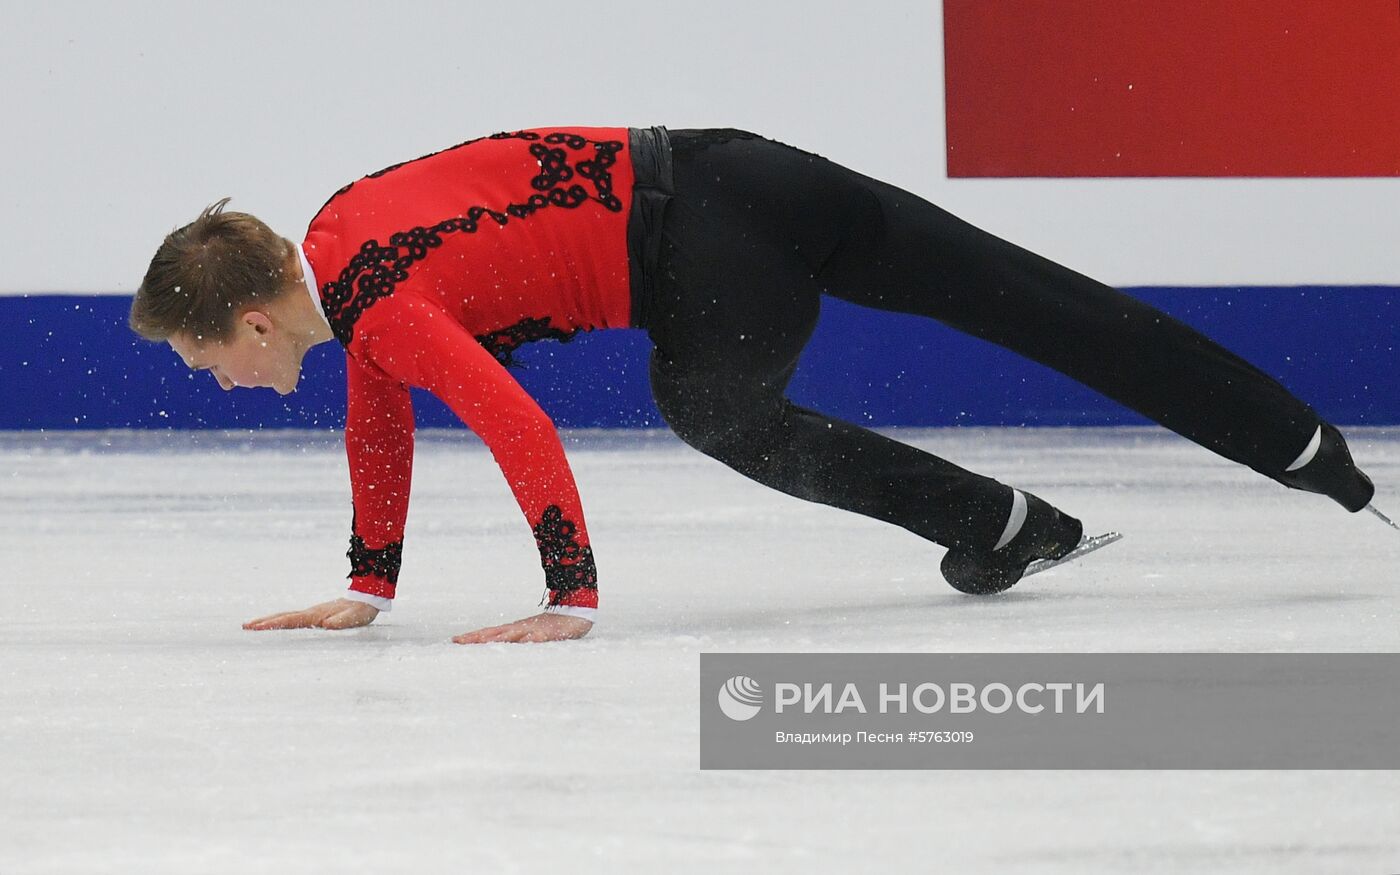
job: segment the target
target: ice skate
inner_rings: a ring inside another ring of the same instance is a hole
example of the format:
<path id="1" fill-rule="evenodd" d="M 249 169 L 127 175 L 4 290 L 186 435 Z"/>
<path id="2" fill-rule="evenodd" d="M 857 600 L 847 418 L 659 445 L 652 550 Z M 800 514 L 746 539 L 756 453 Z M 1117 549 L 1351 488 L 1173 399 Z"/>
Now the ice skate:
<path id="1" fill-rule="evenodd" d="M 948 551 L 941 564 L 941 572 L 949 584 L 961 592 L 980 595 L 1002 592 L 1021 580 L 1032 561 L 1059 559 L 1074 550 L 1082 541 L 1083 527 L 1079 520 L 1060 511 L 1035 495 L 1014 489 L 1012 512 L 1001 542 L 989 549 L 952 548 Z"/>
<path id="2" fill-rule="evenodd" d="M 1367 507 L 1375 491 L 1371 479 L 1356 466 L 1349 452 L 1346 442 L 1338 430 L 1330 424 L 1323 423 L 1318 428 L 1308 446 L 1279 479 L 1282 483 L 1293 488 L 1324 495 L 1334 500 L 1351 512 L 1357 512 Z"/>

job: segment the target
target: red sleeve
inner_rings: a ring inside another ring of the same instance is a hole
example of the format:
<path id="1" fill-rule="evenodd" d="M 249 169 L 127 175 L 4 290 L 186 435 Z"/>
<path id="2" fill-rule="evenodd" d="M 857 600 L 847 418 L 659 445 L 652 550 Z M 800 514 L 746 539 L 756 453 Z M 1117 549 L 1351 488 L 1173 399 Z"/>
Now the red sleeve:
<path id="1" fill-rule="evenodd" d="M 589 543 L 576 484 L 552 421 L 497 360 L 470 333 L 435 304 L 412 296 L 396 296 L 367 311 L 358 324 L 351 351 L 388 377 L 423 388 L 440 398 L 487 446 L 502 471 L 535 536 L 545 574 L 549 610 L 591 618 L 598 601 L 595 563 Z M 369 419 L 380 427 L 395 427 L 392 418 Z"/>
<path id="2" fill-rule="evenodd" d="M 414 418 L 409 387 L 353 357 L 347 357 L 347 415 L 345 438 L 354 509 L 349 557 L 351 561 L 351 597 L 387 611 L 394 597 L 401 558 L 404 528 L 409 502 L 414 441 Z"/>

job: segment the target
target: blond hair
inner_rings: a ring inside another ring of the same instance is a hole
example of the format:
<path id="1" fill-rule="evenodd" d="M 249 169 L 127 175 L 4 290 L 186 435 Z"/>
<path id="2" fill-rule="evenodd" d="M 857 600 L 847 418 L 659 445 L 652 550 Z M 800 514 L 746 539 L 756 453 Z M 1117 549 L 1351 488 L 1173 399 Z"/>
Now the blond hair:
<path id="1" fill-rule="evenodd" d="M 286 290 L 296 257 L 295 244 L 272 231 L 264 222 L 247 213 L 222 211 L 231 198 L 224 198 L 206 208 L 194 221 L 171 232 L 160 245 L 134 298 L 127 323 L 132 330 L 148 340 L 163 341 L 180 332 L 216 340 L 228 334 L 239 311 L 247 305 L 276 299 Z"/>

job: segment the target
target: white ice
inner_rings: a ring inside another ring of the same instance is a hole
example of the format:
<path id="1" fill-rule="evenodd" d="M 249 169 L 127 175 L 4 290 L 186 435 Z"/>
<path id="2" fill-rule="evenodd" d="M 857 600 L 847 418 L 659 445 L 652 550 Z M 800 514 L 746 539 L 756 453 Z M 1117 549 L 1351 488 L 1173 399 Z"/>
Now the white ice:
<path id="1" fill-rule="evenodd" d="M 504 872 L 565 871 L 1330 872 L 1400 872 L 1400 778 L 1393 772 L 699 771 L 697 654 L 721 651 L 1393 651 L 1400 647 L 1400 533 L 1319 497 L 1289 491 L 1161 430 L 959 430 L 891 432 L 974 469 L 1031 490 L 1081 516 L 1090 531 L 1122 530 L 1124 541 L 990 599 L 958 595 L 938 577 L 939 549 L 900 529 L 764 489 L 661 433 L 570 433 L 566 437 L 600 571 L 603 615 L 587 640 L 549 645 L 452 646 L 452 634 L 534 613 L 543 583 L 530 533 L 487 450 L 467 433 L 421 434 L 399 599 L 393 612 L 361 631 L 242 632 L 241 620 L 334 597 L 342 589 L 350 512 L 345 463 L 336 434 L 0 434 L 0 873 Z M 1400 431 L 1351 430 L 1353 452 L 1381 487 L 1376 504 L 1400 513 Z"/>

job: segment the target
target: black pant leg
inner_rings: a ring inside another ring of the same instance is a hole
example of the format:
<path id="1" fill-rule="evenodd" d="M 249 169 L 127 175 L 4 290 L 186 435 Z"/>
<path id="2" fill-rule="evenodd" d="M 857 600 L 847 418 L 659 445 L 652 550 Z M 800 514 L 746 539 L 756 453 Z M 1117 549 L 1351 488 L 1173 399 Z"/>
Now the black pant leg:
<path id="1" fill-rule="evenodd" d="M 829 169 L 860 183 L 878 209 L 871 229 L 848 235 L 850 243 L 826 263 L 822 278 L 827 292 L 852 302 L 888 310 L 925 315 L 1055 369 L 1206 448 L 1277 480 L 1302 452 L 1322 422 L 1317 413 L 1270 376 L 1186 324 L 1133 297 L 983 231 L 902 189 L 831 164 Z"/>
<path id="2" fill-rule="evenodd" d="M 686 443 L 749 478 L 794 497 L 843 509 L 894 524 L 944 546 L 990 547 L 1004 529 L 1011 506 L 1010 488 L 931 454 L 878 433 L 792 403 L 779 390 L 755 380 L 753 372 L 740 375 L 718 369 L 698 367 L 668 359 L 657 350 L 652 353 L 651 383 L 655 400 L 671 428 Z"/>
<path id="3" fill-rule="evenodd" d="M 1010 488 L 891 438 L 791 403 L 783 393 L 818 318 L 821 290 L 815 273 L 839 245 L 843 226 L 839 213 L 857 190 L 839 179 L 834 191 L 809 190 L 815 203 L 802 206 L 765 196 L 764 186 L 821 185 L 822 180 L 803 179 L 805 159 L 759 164 L 752 161 L 753 135 L 699 145 L 683 131 L 671 131 L 676 190 L 664 219 L 656 298 L 651 304 L 647 328 L 656 345 L 651 364 L 652 392 L 665 419 L 683 440 L 748 477 L 791 495 L 890 522 L 943 545 L 990 546 L 1002 532 L 1012 503 Z"/>

